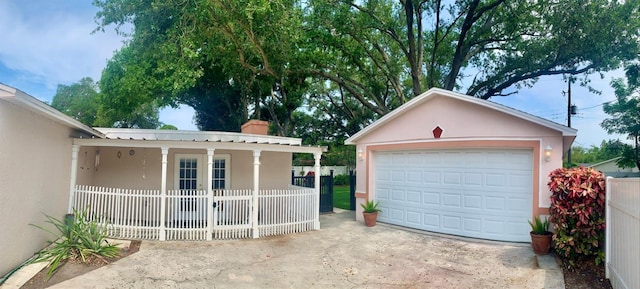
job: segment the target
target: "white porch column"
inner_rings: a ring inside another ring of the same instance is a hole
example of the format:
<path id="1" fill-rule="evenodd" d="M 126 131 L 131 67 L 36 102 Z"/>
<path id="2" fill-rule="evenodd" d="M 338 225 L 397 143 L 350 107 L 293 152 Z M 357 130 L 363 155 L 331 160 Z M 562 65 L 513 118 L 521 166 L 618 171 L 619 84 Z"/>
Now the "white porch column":
<path id="1" fill-rule="evenodd" d="M 319 216 L 320 204 L 320 181 L 321 177 L 320 162 L 322 154 L 321 152 L 318 153 L 314 153 L 314 157 L 315 161 L 314 170 L 315 177 L 314 178 L 314 191 L 315 197 L 314 195 L 315 200 L 314 205 L 314 223 L 313 230 L 320 230 Z"/>
<path id="2" fill-rule="evenodd" d="M 207 200 L 207 209 L 205 210 L 207 213 L 207 235 L 206 240 L 212 240 L 213 222 L 214 207 L 213 206 L 214 202 L 213 197 L 213 158 L 215 149 L 207 149 L 208 166 L 207 173 L 207 177 L 206 186 L 208 195 Z"/>
<path id="3" fill-rule="evenodd" d="M 80 146 L 78 145 L 72 145 L 72 158 L 71 165 L 70 186 L 69 195 L 68 212 L 66 213 L 72 214 L 73 212 L 73 206 L 75 199 L 75 190 L 77 179 L 77 167 L 79 150 Z"/>
<path id="4" fill-rule="evenodd" d="M 160 241 L 166 241 L 166 218 L 167 206 L 166 202 L 167 194 L 167 174 L 168 152 L 169 148 L 165 147 L 161 148 L 162 155 L 161 172 L 162 170 L 161 183 L 161 195 L 160 224 L 160 228 L 159 237 Z"/>
<path id="5" fill-rule="evenodd" d="M 253 165 L 254 165 L 253 174 L 253 195 L 252 218 L 252 238 L 259 238 L 258 221 L 258 211 L 259 207 L 258 202 L 259 202 L 258 198 L 259 188 L 259 176 L 260 160 L 261 150 L 254 150 L 253 153 L 254 160 Z"/>

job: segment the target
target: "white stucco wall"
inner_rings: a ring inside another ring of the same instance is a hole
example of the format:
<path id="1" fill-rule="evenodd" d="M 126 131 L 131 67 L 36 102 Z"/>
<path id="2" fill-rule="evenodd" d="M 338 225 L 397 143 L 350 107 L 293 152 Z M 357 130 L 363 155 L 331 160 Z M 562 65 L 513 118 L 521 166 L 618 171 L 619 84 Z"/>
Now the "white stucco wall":
<path id="1" fill-rule="evenodd" d="M 67 211 L 69 193 L 71 157 L 71 129 L 51 120 L 0 99 L 0 275 L 4 275 L 44 247 L 52 236 L 30 225 L 35 224 L 46 227 L 45 214 L 62 219 Z"/>
<path id="2" fill-rule="evenodd" d="M 78 184 L 83 184 L 84 180 L 90 180 L 90 185 L 132 189 L 154 189 L 159 190 L 161 186 L 161 163 L 162 157 L 160 149 L 146 148 L 100 147 L 100 163 L 96 169 L 93 165 L 95 161 L 95 149 L 89 147 L 87 171 L 80 170 L 84 165 L 84 156 L 82 149 L 79 156 L 78 175 Z M 292 153 L 285 153 L 262 151 L 260 158 L 260 188 L 265 189 L 282 189 L 287 188 L 291 180 L 291 167 Z M 230 160 L 230 189 L 253 189 L 253 151 L 240 151 L 215 149 L 214 156 L 228 155 Z M 170 149 L 167 159 L 167 189 L 175 189 L 175 160 L 176 154 L 194 154 L 200 157 L 202 164 L 206 166 L 207 152 L 203 149 Z M 90 170 L 95 172 L 91 178 L 85 178 L 80 182 L 80 174 L 89 174 Z M 206 182 L 206 170 L 200 170 L 202 182 Z M 134 151 L 133 156 L 128 152 Z"/>

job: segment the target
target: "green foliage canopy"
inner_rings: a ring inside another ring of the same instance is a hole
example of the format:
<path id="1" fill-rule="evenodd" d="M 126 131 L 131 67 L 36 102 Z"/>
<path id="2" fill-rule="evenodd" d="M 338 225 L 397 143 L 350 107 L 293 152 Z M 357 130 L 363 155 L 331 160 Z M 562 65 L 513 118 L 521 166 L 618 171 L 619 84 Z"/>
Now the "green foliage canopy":
<path id="1" fill-rule="evenodd" d="M 70 85 L 58 85 L 56 93 L 52 100 L 51 106 L 56 109 L 77 120 L 88 126 L 93 126 L 95 121 L 99 105 L 97 101 L 99 93 L 98 90 L 98 84 L 94 82 L 92 78 L 86 77 L 77 82 Z"/>
<path id="2" fill-rule="evenodd" d="M 468 0 L 461 1 L 323 0 L 296 1 L 232 0 L 97 0 L 93 3 L 101 9 L 96 16 L 100 30 L 113 23 L 120 29 L 133 24 L 132 39 L 114 58 L 119 65 L 108 67 L 101 81 L 113 107 L 120 108 L 129 104 L 133 107 L 152 102 L 160 107 L 207 97 L 200 88 L 207 87 L 211 79 L 220 78 L 230 82 L 237 92 L 217 94 L 196 109 L 205 113 L 217 106 L 246 120 L 249 116 L 271 120 L 278 135 L 291 135 L 296 129 L 293 112 L 305 103 L 309 108 L 302 111 L 339 128 L 330 134 L 344 138 L 431 87 L 460 90 L 483 99 L 513 93 L 508 89 L 532 85 L 543 75 L 584 75 L 616 69 L 622 61 L 634 58 L 638 50 L 638 1 Z M 217 77 L 210 77 L 209 71 L 215 71 Z"/>
<path id="3" fill-rule="evenodd" d="M 635 166 L 640 170 L 640 80 L 638 72 L 640 65 L 637 61 L 628 65 L 626 69 L 626 81 L 623 79 L 616 79 L 612 81 L 612 86 L 615 90 L 616 102 L 604 103 L 603 110 L 611 117 L 604 120 L 600 125 L 609 133 L 613 133 L 626 134 L 634 143 L 633 147 L 626 147 L 622 153 L 622 158 L 617 161 L 618 165 L 625 167 L 630 167 Z"/>

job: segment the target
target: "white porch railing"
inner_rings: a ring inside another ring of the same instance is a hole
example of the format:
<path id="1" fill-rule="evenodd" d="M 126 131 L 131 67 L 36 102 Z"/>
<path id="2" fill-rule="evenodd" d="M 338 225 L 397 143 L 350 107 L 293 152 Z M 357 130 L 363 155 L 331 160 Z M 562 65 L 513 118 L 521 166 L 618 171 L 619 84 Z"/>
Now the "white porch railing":
<path id="1" fill-rule="evenodd" d="M 131 239 L 160 240 L 160 236 L 165 235 L 167 240 L 207 240 L 208 234 L 214 239 L 228 239 L 251 238 L 253 230 L 257 230 L 260 237 L 265 236 L 294 233 L 312 230 L 317 215 L 314 210 L 318 197 L 313 189 L 292 186 L 288 189 L 276 190 L 260 190 L 258 196 L 258 224 L 254 226 L 251 219 L 253 204 L 253 190 L 215 190 L 213 198 L 213 211 L 207 206 L 209 202 L 207 192 L 200 190 L 168 190 L 166 197 L 166 204 L 163 211 L 161 194 L 159 190 L 138 190 L 78 185 L 76 189 L 73 204 L 76 209 L 81 210 L 88 207 L 88 217 L 92 220 L 109 223 L 109 237 Z M 166 220 L 163 226 L 161 219 Z M 214 214 L 209 218 L 208 213 Z"/>
<path id="2" fill-rule="evenodd" d="M 319 201 L 314 195 L 314 189 L 291 186 L 291 189 L 285 190 L 268 190 L 260 191 L 259 198 L 259 236 L 265 236 L 287 234 L 308 231 L 313 229 L 314 215 L 314 203 Z"/>
<path id="3" fill-rule="evenodd" d="M 613 288 L 640 288 L 640 246 L 638 246 L 640 239 L 640 178 L 615 178 L 607 177 L 606 192 L 607 201 L 606 214 L 606 275 L 610 280 Z"/>

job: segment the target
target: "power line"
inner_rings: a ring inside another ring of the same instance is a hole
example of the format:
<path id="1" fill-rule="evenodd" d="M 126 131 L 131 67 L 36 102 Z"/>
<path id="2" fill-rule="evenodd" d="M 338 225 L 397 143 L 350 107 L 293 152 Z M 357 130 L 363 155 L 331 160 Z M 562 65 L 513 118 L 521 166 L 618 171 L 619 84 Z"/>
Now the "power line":
<path id="1" fill-rule="evenodd" d="M 610 100 L 612 101 L 607 101 L 600 104 L 584 108 L 580 108 L 580 110 L 585 110 L 595 108 L 602 106 L 606 104 L 612 103 L 613 102 L 617 100 Z"/>

